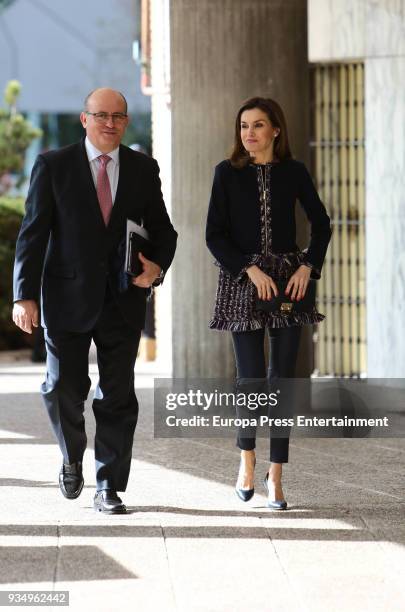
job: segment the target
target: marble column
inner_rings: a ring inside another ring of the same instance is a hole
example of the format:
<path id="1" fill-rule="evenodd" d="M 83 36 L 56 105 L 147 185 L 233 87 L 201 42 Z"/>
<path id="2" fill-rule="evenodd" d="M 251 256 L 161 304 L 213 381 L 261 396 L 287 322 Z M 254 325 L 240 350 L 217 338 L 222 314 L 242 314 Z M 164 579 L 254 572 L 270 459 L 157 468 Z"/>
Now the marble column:
<path id="1" fill-rule="evenodd" d="M 404 336 L 405 304 L 405 80 L 405 1 L 386 0 L 378 3 L 371 1 L 366 17 L 366 27 L 368 44 L 365 75 L 366 125 L 366 257 L 368 378 L 405 378 L 405 349 Z"/>
<path id="2" fill-rule="evenodd" d="M 405 378 L 405 344 L 402 339 L 405 314 L 405 93 L 403 84 L 405 80 L 405 0 L 338 0 L 309 0 L 309 58 L 311 62 L 327 62 L 364 61 L 365 69 L 365 146 L 366 208 L 366 275 L 367 317 L 367 377 L 372 378 Z"/>
<path id="3" fill-rule="evenodd" d="M 217 377 L 234 373 L 234 361 L 229 333 L 209 330 L 208 325 L 212 312 L 218 272 L 206 247 L 204 237 L 205 223 L 214 166 L 228 155 L 233 138 L 234 120 L 238 108 L 243 100 L 254 95 L 271 96 L 281 104 L 286 114 L 292 151 L 296 158 L 308 163 L 308 112 L 307 17 L 306 2 L 301 0 L 172 0 L 170 6 L 172 182 L 172 216 L 179 235 L 178 249 L 172 274 L 173 373 L 178 377 Z M 310 360 L 311 328 L 307 328 L 302 344 L 300 373 L 304 375 Z"/>

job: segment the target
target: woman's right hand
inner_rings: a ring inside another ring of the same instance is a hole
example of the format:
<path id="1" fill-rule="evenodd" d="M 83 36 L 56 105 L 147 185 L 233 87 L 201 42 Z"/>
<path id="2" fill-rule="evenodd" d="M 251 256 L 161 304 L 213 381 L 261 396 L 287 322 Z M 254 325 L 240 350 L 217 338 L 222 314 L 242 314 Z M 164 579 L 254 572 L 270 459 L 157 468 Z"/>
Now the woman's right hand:
<path id="1" fill-rule="evenodd" d="M 250 279 L 256 287 L 257 289 L 259 299 L 266 300 L 270 300 L 272 297 L 272 290 L 276 297 L 278 293 L 277 287 L 272 278 L 266 274 L 256 265 L 251 265 L 246 271 Z"/>

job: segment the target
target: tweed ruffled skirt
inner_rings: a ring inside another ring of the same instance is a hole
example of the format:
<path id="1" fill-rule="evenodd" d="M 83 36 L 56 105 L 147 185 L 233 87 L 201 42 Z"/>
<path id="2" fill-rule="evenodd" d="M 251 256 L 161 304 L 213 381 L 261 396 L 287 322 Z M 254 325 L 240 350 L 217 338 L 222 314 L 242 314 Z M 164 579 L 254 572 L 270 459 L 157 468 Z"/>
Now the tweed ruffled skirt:
<path id="1" fill-rule="evenodd" d="M 249 331 L 267 327 L 276 328 L 319 323 L 324 319 L 325 315 L 319 313 L 315 307 L 308 313 L 263 312 L 255 309 L 256 288 L 246 273 L 248 267 L 255 264 L 276 281 L 289 279 L 292 275 L 304 261 L 305 253 L 301 251 L 280 254 L 272 253 L 267 256 L 256 254 L 251 256 L 247 265 L 235 280 L 228 272 L 216 262 L 220 268 L 213 316 L 208 327 L 221 331 Z"/>

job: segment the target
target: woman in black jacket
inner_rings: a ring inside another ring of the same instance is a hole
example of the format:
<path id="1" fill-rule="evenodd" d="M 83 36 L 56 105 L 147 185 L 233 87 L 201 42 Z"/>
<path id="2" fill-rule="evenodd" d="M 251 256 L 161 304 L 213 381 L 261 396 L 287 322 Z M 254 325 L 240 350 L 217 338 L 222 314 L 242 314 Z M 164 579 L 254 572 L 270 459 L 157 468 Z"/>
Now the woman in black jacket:
<path id="1" fill-rule="evenodd" d="M 206 242 L 220 269 L 213 319 L 210 324 L 211 329 L 231 331 L 236 361 L 238 390 L 252 391 L 260 380 L 266 380 L 264 345 L 265 330 L 268 329 L 270 345 L 269 379 L 294 377 L 295 367 L 302 325 L 318 323 L 325 318 L 314 308 L 307 313 L 266 312 L 255 309 L 255 298 L 269 299 L 278 293 L 276 281 L 289 279 L 286 291 L 292 300 L 300 300 L 304 297 L 310 278 L 319 279 L 331 234 L 330 219 L 317 193 L 310 175 L 304 164 L 292 158 L 288 142 L 287 127 L 282 109 L 275 100 L 256 97 L 245 102 L 239 110 L 236 118 L 234 147 L 231 157 L 216 165 L 207 221 Z M 270 447 L 270 466 L 264 481 L 268 494 L 268 507 L 281 510 L 287 507 L 281 486 L 282 464 L 288 461 L 289 438 L 272 436 Z M 247 438 L 240 429 L 236 444 L 241 450 L 241 460 L 236 492 L 243 501 L 248 501 L 254 494 L 255 440 L 254 434 Z M 311 238 L 308 249 L 300 251 L 296 243 L 295 204 L 297 197 L 311 223 Z"/>

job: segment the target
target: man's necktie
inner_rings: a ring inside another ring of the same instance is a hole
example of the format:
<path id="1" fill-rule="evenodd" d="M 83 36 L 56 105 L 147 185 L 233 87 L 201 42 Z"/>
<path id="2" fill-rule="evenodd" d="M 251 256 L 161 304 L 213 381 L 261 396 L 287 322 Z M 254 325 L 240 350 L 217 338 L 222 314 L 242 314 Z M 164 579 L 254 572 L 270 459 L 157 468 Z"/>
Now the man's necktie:
<path id="1" fill-rule="evenodd" d="M 102 215 L 106 226 L 108 225 L 112 209 L 113 204 L 110 184 L 107 172 L 107 165 L 112 158 L 107 155 L 101 155 L 98 157 L 99 163 L 99 167 L 97 177 L 97 194 Z"/>

